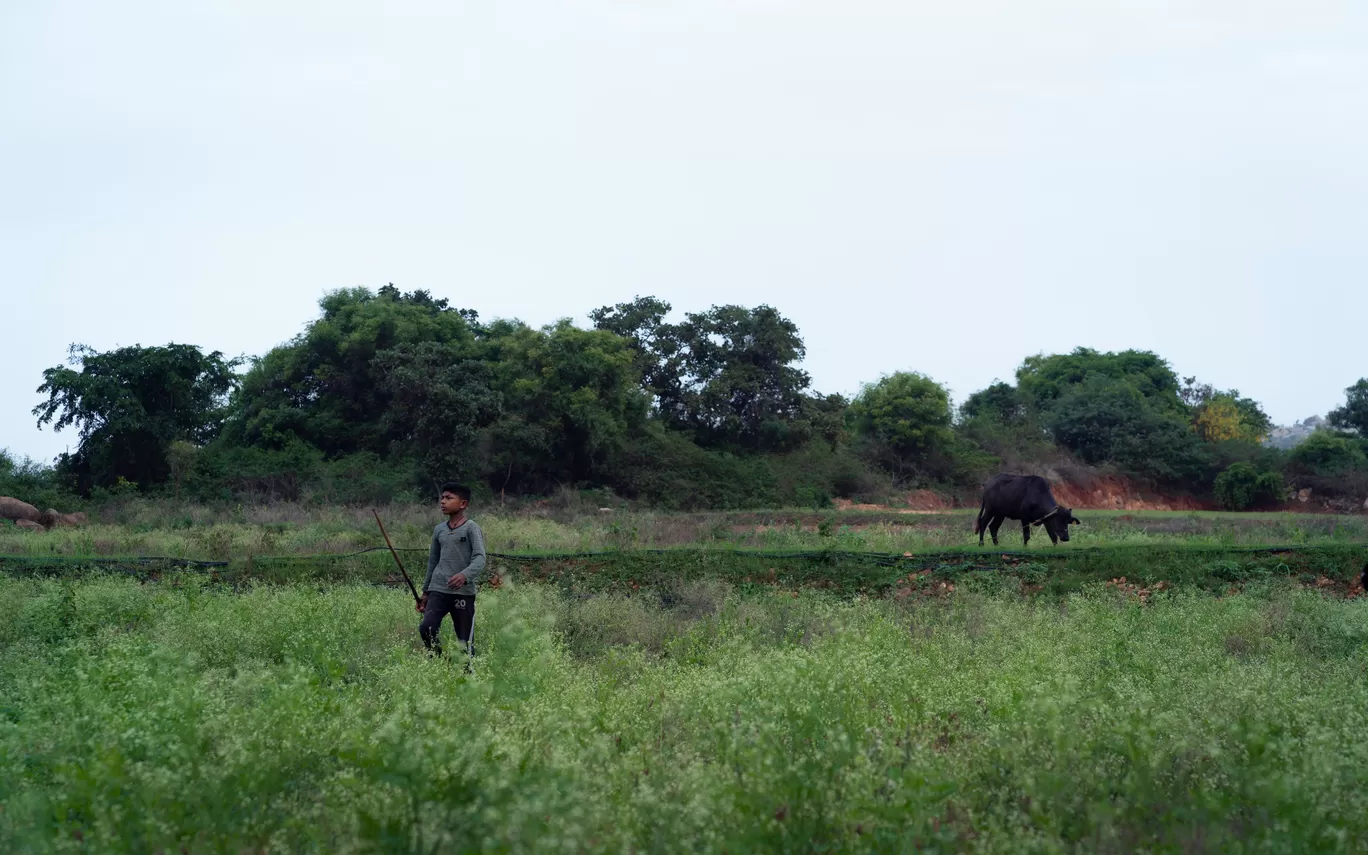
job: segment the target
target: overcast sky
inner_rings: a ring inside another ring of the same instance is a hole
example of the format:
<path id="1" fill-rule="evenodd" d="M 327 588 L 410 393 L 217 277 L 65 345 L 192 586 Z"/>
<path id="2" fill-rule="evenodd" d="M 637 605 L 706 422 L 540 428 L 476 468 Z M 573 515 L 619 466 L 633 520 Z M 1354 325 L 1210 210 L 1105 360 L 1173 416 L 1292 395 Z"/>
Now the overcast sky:
<path id="1" fill-rule="evenodd" d="M 956 399 L 1012 373 L 1026 355 L 1077 347 L 1154 349 L 1181 373 L 1258 398 L 1279 424 L 1327 411 L 1368 368 L 1368 4 L 1360 0 L 1015 0 L 784 2 L 757 0 L 644 0 L 364 2 L 6 0 L 0 17 L 0 447 L 46 459 L 75 443 L 74 434 L 36 430 L 31 412 L 43 369 L 62 362 L 72 341 L 101 348 L 186 342 L 232 354 L 259 354 L 300 331 L 324 290 L 355 285 L 424 288 L 482 313 L 541 324 L 648 293 L 691 311 L 719 303 L 772 304 L 801 326 L 816 389 L 849 394 L 886 371 L 918 369 L 949 385 Z"/>

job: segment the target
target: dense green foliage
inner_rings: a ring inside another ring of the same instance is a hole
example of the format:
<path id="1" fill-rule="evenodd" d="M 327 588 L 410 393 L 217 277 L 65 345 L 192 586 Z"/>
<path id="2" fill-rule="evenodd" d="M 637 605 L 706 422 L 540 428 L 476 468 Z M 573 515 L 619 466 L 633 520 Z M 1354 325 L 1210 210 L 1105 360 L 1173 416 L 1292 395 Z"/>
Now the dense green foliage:
<path id="1" fill-rule="evenodd" d="M 70 366 L 48 368 L 38 392 L 48 395 L 48 400 L 33 410 L 40 424 L 52 424 L 56 430 L 75 426 L 81 440 L 77 453 L 63 456 L 59 467 L 81 491 L 114 486 L 121 479 L 137 484 L 157 484 L 172 477 L 167 450 L 175 440 L 203 444 L 214 437 L 227 415 L 225 401 L 238 382 L 233 370 L 238 362 L 215 352 L 206 355 L 192 345 L 172 344 L 161 347 L 131 346 L 100 354 L 85 346 L 72 345 Z"/>
<path id="2" fill-rule="evenodd" d="M 797 327 L 771 307 L 718 306 L 701 313 L 688 313 L 680 324 L 665 323 L 671 305 L 650 297 L 590 312 L 596 327 L 628 339 L 638 354 L 637 365 L 644 390 L 652 397 L 657 413 L 668 426 L 689 431 L 702 446 L 761 451 L 787 450 L 800 446 L 809 436 L 806 402 L 810 377 L 795 366 L 806 353 Z"/>
<path id="3" fill-rule="evenodd" d="M 1276 503 L 1271 473 L 1251 494 L 1242 467 L 1281 475 L 1288 486 L 1348 497 L 1368 491 L 1368 464 L 1362 430 L 1368 381 L 1355 385 L 1330 421 L 1344 433 L 1324 432 L 1292 456 L 1260 446 L 1272 423 L 1255 400 L 1178 375 L 1154 352 L 1077 350 L 1025 358 L 1013 384 L 996 382 L 955 407 L 945 387 L 918 371 L 896 372 L 864 386 L 853 400 L 815 391 L 801 365 L 807 350 L 797 326 L 772 307 L 714 306 L 670 321 L 671 305 L 648 296 L 590 311 L 591 330 L 564 320 L 536 330 L 516 320 L 486 321 L 422 290 L 406 293 L 389 286 L 332 291 L 320 301 L 320 315 L 292 340 L 255 359 L 240 376 L 234 361 L 184 345 L 111 351 L 72 350 L 80 370 L 60 366 L 46 372 L 39 423 L 79 429 L 80 447 L 57 466 L 61 484 L 82 496 L 107 497 L 121 491 L 185 493 L 190 499 L 364 503 L 425 496 L 447 478 L 468 481 L 486 498 L 546 496 L 561 490 L 602 490 L 664 510 L 827 505 L 839 498 L 876 502 L 925 487 L 970 500 L 986 477 L 998 471 L 1119 473 L 1166 492 L 1212 497 L 1232 507 Z"/>
<path id="4" fill-rule="evenodd" d="M 1180 592 L 1139 599 L 1101 587 L 1054 602 L 961 590 L 944 600 L 847 600 L 822 593 L 742 592 L 700 576 L 657 591 L 587 596 L 529 584 L 481 595 L 476 674 L 421 657 L 406 597 L 366 586 L 263 588 L 236 596 L 185 578 L 147 586 L 111 579 L 0 582 L 0 850 L 105 852 L 810 851 L 1068 852 L 1073 851 L 1358 851 L 1368 845 L 1365 793 L 1368 636 L 1360 604 L 1277 586 L 1226 598 Z"/>
<path id="5" fill-rule="evenodd" d="M 1365 452 L 1355 438 L 1322 431 L 1315 433 L 1295 448 L 1289 456 L 1293 465 L 1302 468 L 1310 474 L 1320 476 L 1341 475 L 1363 467 L 1365 463 Z"/>
<path id="6" fill-rule="evenodd" d="M 849 411 L 855 433 L 866 445 L 869 455 L 882 463 L 900 479 L 905 473 L 930 470 L 937 458 L 942 458 L 953 442 L 951 403 L 947 391 L 933 380 L 921 374 L 900 371 L 864 387 L 851 403 Z"/>
<path id="7" fill-rule="evenodd" d="M 1362 437 L 1368 437 L 1368 378 L 1363 378 L 1346 389 L 1346 404 L 1331 411 L 1328 415 L 1328 420 L 1332 426 L 1355 432 Z"/>
<path id="8" fill-rule="evenodd" d="M 1225 509 L 1241 511 L 1259 507 L 1268 507 L 1280 502 L 1284 493 L 1282 477 L 1276 472 L 1260 472 L 1246 462 L 1236 462 L 1218 476 L 1214 484 L 1214 494 L 1219 504 Z"/>
<path id="9" fill-rule="evenodd" d="M 27 458 L 17 459 L 5 449 L 0 449 L 0 496 L 19 497 L 41 509 L 57 506 L 65 513 L 76 509 L 74 499 L 65 489 L 55 469 Z"/>

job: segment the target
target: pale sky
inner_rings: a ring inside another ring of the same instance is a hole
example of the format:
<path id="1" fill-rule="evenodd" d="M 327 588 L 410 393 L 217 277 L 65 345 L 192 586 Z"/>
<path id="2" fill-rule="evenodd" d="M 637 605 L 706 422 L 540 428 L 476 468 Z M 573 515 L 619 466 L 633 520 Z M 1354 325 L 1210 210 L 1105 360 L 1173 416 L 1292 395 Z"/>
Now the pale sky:
<path id="1" fill-rule="evenodd" d="M 186 342 L 232 354 L 259 354 L 299 332 L 325 290 L 354 285 L 424 288 L 482 314 L 542 323 L 652 293 L 686 311 L 721 303 L 773 304 L 802 328 L 815 389 L 849 394 L 884 372 L 918 369 L 949 385 L 956 400 L 1012 372 L 1029 353 L 1151 348 L 1184 374 L 1258 398 L 1279 424 L 1326 412 L 1368 368 L 1368 4 L 1360 0 L 1016 0 L 784 2 L 757 0 L 641 0 L 376 2 L 6 0 L 0 8 L 0 447 L 46 459 L 76 443 L 73 432 L 37 431 L 31 414 L 43 368 L 61 363 L 72 341 L 99 348 Z"/>

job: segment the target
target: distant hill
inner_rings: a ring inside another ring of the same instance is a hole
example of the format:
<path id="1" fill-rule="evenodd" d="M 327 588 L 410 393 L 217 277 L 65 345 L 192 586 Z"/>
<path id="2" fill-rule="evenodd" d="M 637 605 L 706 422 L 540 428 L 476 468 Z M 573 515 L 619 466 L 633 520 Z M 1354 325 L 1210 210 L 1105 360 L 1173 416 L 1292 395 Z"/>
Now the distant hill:
<path id="1" fill-rule="evenodd" d="M 1288 426 L 1275 427 L 1264 441 L 1264 445 L 1285 450 L 1294 447 L 1307 438 L 1315 431 L 1326 425 L 1326 420 L 1319 416 L 1312 416 L 1301 422 Z"/>

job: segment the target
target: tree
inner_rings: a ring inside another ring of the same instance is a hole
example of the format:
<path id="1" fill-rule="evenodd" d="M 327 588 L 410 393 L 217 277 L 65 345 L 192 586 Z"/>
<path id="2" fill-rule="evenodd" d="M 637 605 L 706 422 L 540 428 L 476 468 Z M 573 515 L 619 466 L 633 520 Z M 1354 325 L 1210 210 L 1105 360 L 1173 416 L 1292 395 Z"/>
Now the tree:
<path id="1" fill-rule="evenodd" d="M 1256 404 L 1240 399 L 1237 393 L 1220 393 L 1230 399 L 1216 403 L 1201 428 L 1194 428 L 1194 409 L 1184 396 L 1216 395 L 1209 387 L 1195 387 L 1192 378 L 1184 388 L 1167 362 L 1152 352 L 1129 350 L 1112 354 L 1080 347 L 1068 355 L 1029 356 L 1017 372 L 1019 392 L 1060 445 L 1092 465 L 1111 463 L 1140 476 L 1172 484 L 1192 485 L 1210 478 L 1210 451 L 1196 431 L 1205 428 L 1218 440 L 1231 433 L 1244 437 L 1266 418 Z"/>
<path id="2" fill-rule="evenodd" d="M 814 436 L 825 442 L 832 451 L 847 439 L 846 416 L 849 403 L 841 394 L 807 396 L 804 401 L 802 420 L 811 430 Z"/>
<path id="3" fill-rule="evenodd" d="M 1208 384 L 1197 384 L 1195 377 L 1184 378 L 1179 397 L 1191 410 L 1193 430 L 1208 442 L 1224 442 L 1229 441 L 1260 442 L 1272 428 L 1272 422 L 1258 402 L 1241 396 L 1238 390 L 1221 391 Z"/>
<path id="4" fill-rule="evenodd" d="M 391 284 L 374 293 L 363 287 L 330 292 L 320 300 L 321 317 L 310 323 L 298 337 L 255 361 L 243 380 L 234 421 L 230 428 L 235 443 L 280 450 L 293 439 L 301 439 L 333 457 L 364 451 L 384 455 L 400 437 L 389 432 L 397 424 L 386 418 L 392 402 L 392 389 L 381 384 L 375 356 L 393 348 L 430 343 L 449 346 L 456 359 L 473 357 L 478 326 L 476 313 L 451 308 L 446 299 L 436 299 L 424 290 L 402 293 Z"/>
<path id="5" fill-rule="evenodd" d="M 1238 440 L 1258 442 L 1266 435 L 1268 429 L 1268 418 L 1258 409 L 1252 419 L 1249 410 L 1240 408 L 1240 399 L 1230 394 L 1221 393 L 1214 396 L 1196 408 L 1192 420 L 1194 430 L 1207 442 L 1220 442 Z"/>
<path id="6" fill-rule="evenodd" d="M 659 407 L 661 401 L 678 402 L 682 394 L 681 386 L 685 374 L 677 328 L 664 322 L 672 307 L 669 303 L 652 296 L 644 297 L 637 296 L 633 301 L 593 310 L 589 314 L 595 328 L 613 333 L 629 341 L 635 352 L 635 361 L 643 390 L 650 396 L 652 406 Z"/>
<path id="7" fill-rule="evenodd" d="M 1334 427 L 1357 432 L 1361 437 L 1368 437 L 1368 378 L 1360 380 L 1346 389 L 1346 404 L 1331 411 L 1328 415 L 1328 422 Z"/>
<path id="8" fill-rule="evenodd" d="M 830 406 L 818 405 L 808 399 L 809 376 L 795 365 L 805 357 L 805 348 L 797 327 L 771 307 L 715 306 L 704 312 L 687 314 L 682 322 L 673 325 L 663 321 L 671 306 L 651 296 L 590 312 L 597 328 L 627 338 L 633 347 L 644 390 L 651 396 L 656 413 L 670 427 L 689 431 L 703 445 L 750 451 L 788 450 L 807 441 L 814 431 L 804 416 Z"/>
<path id="9" fill-rule="evenodd" d="M 161 347 L 132 346 L 101 353 L 83 345 L 72 345 L 69 365 L 47 369 L 38 392 L 49 399 L 33 410 L 40 427 L 50 423 L 56 431 L 75 426 L 81 439 L 76 454 L 63 457 L 61 467 L 84 493 L 95 486 L 110 487 L 122 478 L 146 488 L 166 481 L 171 471 L 167 455 L 171 443 L 179 440 L 201 445 L 214 438 L 223 424 L 228 396 L 237 384 L 238 359 L 226 359 L 217 351 L 206 355 L 193 345 L 171 344 Z"/>
<path id="10" fill-rule="evenodd" d="M 1023 400 L 1041 410 L 1049 410 L 1073 388 L 1095 378 L 1122 382 L 1160 410 L 1177 413 L 1183 410 L 1178 378 L 1166 361 L 1150 351 L 1128 350 L 1116 353 L 1103 353 L 1087 348 L 1077 348 L 1071 354 L 1039 355 L 1027 357 L 1017 372 L 1018 386 Z"/>
<path id="11" fill-rule="evenodd" d="M 493 376 L 487 363 L 464 357 L 461 346 L 428 341 L 418 344 L 405 344 L 377 353 L 373 361 L 379 392 L 390 400 L 381 422 L 383 433 L 390 438 L 392 452 L 416 460 L 435 485 L 449 479 L 472 480 L 480 475 L 477 445 L 479 431 L 493 424 L 502 415 L 503 397 L 492 388 Z"/>
<path id="12" fill-rule="evenodd" d="M 740 306 L 717 306 L 703 313 L 686 315 L 686 320 L 669 331 L 685 374 L 678 399 L 661 401 L 667 417 L 689 428 L 706 444 L 733 445 L 755 451 L 776 450 L 797 444 L 790 435 L 795 422 L 801 418 L 810 377 L 794 365 L 805 357 L 805 348 L 796 326 L 767 305 L 748 310 Z"/>
<path id="13" fill-rule="evenodd" d="M 1317 430 L 1289 452 L 1289 460 L 1295 469 L 1309 475 L 1321 477 L 1333 477 L 1346 475 L 1355 470 L 1359 470 L 1368 466 L 1368 459 L 1359 445 L 1353 438 L 1325 430 Z"/>
<path id="14" fill-rule="evenodd" d="M 1127 380 L 1098 373 L 1070 388 L 1051 404 L 1045 423 L 1058 442 L 1090 464 L 1113 463 L 1138 475 L 1170 483 L 1190 483 L 1201 478 L 1206 464 L 1201 441 L 1189 428 L 1185 414 L 1145 395 Z"/>
<path id="15" fill-rule="evenodd" d="M 530 486 L 539 489 L 566 482 L 575 483 L 591 480 L 631 433 L 641 427 L 646 417 L 647 399 L 641 391 L 632 348 L 627 340 L 609 331 L 580 329 L 565 320 L 537 331 L 507 320 L 491 325 L 482 358 L 493 367 L 493 386 L 502 395 L 504 416 L 485 431 L 488 475 L 492 486 L 499 486 L 498 475 L 511 486 Z"/>
<path id="16" fill-rule="evenodd" d="M 969 396 L 960 407 L 961 414 L 965 419 L 987 418 L 1009 425 L 1018 424 L 1026 420 L 1029 415 L 1016 388 L 1006 383 L 995 381 L 992 385 Z"/>
<path id="17" fill-rule="evenodd" d="M 875 383 L 865 385 L 850 404 L 849 413 L 855 433 L 866 443 L 867 453 L 900 480 L 924 470 L 932 455 L 944 449 L 953 441 L 950 400 L 947 390 L 930 378 L 915 372 L 899 372 L 884 377 Z"/>

